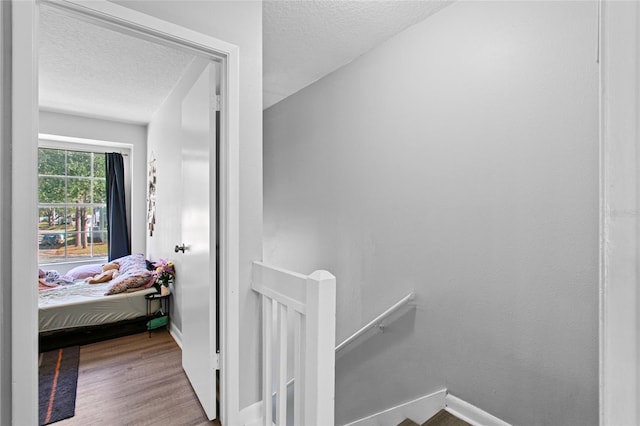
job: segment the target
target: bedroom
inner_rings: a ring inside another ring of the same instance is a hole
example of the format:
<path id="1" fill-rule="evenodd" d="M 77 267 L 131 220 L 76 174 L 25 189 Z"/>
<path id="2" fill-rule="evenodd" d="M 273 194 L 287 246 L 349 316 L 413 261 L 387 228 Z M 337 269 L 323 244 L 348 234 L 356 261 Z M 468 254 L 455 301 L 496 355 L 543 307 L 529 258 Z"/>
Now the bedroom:
<path id="1" fill-rule="evenodd" d="M 191 104 L 186 102 L 192 85 L 204 79 L 213 91 L 219 84 L 219 66 L 198 53 L 142 39 L 54 8 L 41 5 L 40 34 L 39 190 L 38 241 L 39 267 L 44 270 L 53 270 L 63 277 L 69 274 L 82 281 L 91 265 L 106 264 L 106 209 L 102 152 L 118 152 L 123 154 L 128 228 L 132 253 L 156 262 L 161 259 L 175 261 L 177 270 L 199 269 L 182 267 L 188 257 L 173 251 L 174 247 L 184 241 L 181 226 L 181 157 L 182 141 L 179 132 L 191 125 L 180 113 Z M 53 335 L 48 341 L 49 346 L 56 346 L 55 340 L 63 329 L 81 327 L 101 328 L 103 323 L 116 324 L 107 335 L 117 335 L 144 329 L 147 318 L 145 295 L 153 289 L 119 295 L 105 296 L 87 305 L 86 300 L 107 291 L 108 283 L 91 286 L 90 295 L 72 294 L 74 312 L 61 311 L 48 316 L 43 314 L 50 310 L 48 296 L 55 292 L 65 292 L 64 288 L 40 291 L 40 330 Z M 183 322 L 184 288 L 172 291 L 171 332 L 180 341 Z M 147 185 L 151 163 L 156 169 L 155 209 L 157 213 L 155 228 L 149 228 Z M 84 180 L 93 184 L 92 195 L 78 203 L 72 190 L 76 182 Z M 66 187 L 67 196 L 54 197 L 55 191 L 47 190 L 46 182 L 57 181 L 57 187 Z M 85 159 L 87 172 L 73 174 L 70 170 L 82 163 Z M 186 272 L 175 285 L 190 281 Z M 203 106 L 204 116 L 211 118 L 210 109 Z M 208 229 L 209 224 L 200 224 L 199 232 Z M 79 285 L 70 285 L 71 292 L 78 292 Z M 112 259 L 120 257 L 121 253 L 108 257 Z M 56 161 L 45 161 L 52 156 Z"/>
<path id="2" fill-rule="evenodd" d="M 248 337 L 257 334 L 258 328 L 254 324 L 256 302 L 246 286 L 239 288 L 240 283 L 247 283 L 251 268 L 239 267 L 261 256 L 261 159 L 259 147 L 261 142 L 261 74 L 260 3 L 197 3 L 203 12 L 169 10 L 170 16 L 162 16 L 161 11 L 144 13 L 109 2 L 63 2 L 69 6 L 79 5 L 82 9 L 121 23 L 131 23 L 130 27 L 156 35 L 166 35 L 198 45 L 211 56 L 222 60 L 221 142 L 227 169 L 221 177 L 221 192 L 230 194 L 227 203 L 221 203 L 221 229 L 228 231 L 221 240 L 221 253 L 231 253 L 221 259 L 222 282 L 233 291 L 221 290 L 221 318 Z M 3 2 L 3 20 L 19 24 L 2 27 L 12 37 L 3 39 L 4 88 L 11 87 L 13 103 L 3 111 L 10 112 L 11 118 L 4 116 L 2 130 L 8 132 L 7 119 L 12 123 L 9 137 L 2 153 L 3 184 L 2 237 L 9 237 L 11 229 L 22 229 L 22 239 L 3 238 L 2 271 L 12 277 L 3 282 L 3 341 L 2 376 L 3 391 L 2 424 L 11 417 L 16 424 L 35 424 L 37 420 L 37 376 L 38 332 L 37 287 L 21 283 L 36 281 L 38 268 L 37 257 L 37 145 L 38 123 L 37 86 L 37 52 L 33 48 L 37 35 L 37 10 L 41 2 Z M 226 342 L 224 327 L 221 331 L 221 379 L 226 401 L 222 400 L 221 415 L 238 416 L 238 406 L 245 406 L 254 400 L 257 390 L 247 387 L 258 375 L 258 364 L 249 361 L 258 355 L 252 341 L 240 341 L 235 333 Z M 147 257 L 170 258 L 176 261 L 174 246 L 182 242 L 178 211 L 168 209 L 157 224 L 157 240 L 148 246 Z M 174 167 L 165 167 L 157 174 L 166 195 L 175 200 L 180 193 L 172 178 L 180 172 Z M 175 164 L 176 145 L 162 145 L 173 150 L 154 152 L 159 163 Z M 196 28 L 179 18 L 184 11 L 187 19 L 197 16 L 208 16 L 204 28 Z M 184 292 L 176 287 L 173 307 L 180 307 Z M 173 325 L 180 317 L 184 339 L 185 316 L 174 312 Z M 179 281 L 184 282 L 186 269 L 176 264 Z M 222 356 L 239 347 L 241 356 Z M 158 128 L 158 134 L 177 141 L 172 135 Z M 240 323 L 240 305 L 249 311 Z M 10 80 L 7 67 L 16 70 Z M 240 393 L 240 382 L 249 390 Z M 11 358 L 24 360 L 19 363 L 10 363 Z M 19 168 L 4 167 L 11 164 L 21 164 Z M 200 297 L 207 307 L 211 307 L 207 299 Z M 148 3 L 153 8 L 160 9 L 157 3 Z M 238 68 L 239 61 L 243 61 L 244 67 Z M 147 213 L 143 209 L 142 224 Z M 240 371 L 239 365 L 248 364 Z"/>

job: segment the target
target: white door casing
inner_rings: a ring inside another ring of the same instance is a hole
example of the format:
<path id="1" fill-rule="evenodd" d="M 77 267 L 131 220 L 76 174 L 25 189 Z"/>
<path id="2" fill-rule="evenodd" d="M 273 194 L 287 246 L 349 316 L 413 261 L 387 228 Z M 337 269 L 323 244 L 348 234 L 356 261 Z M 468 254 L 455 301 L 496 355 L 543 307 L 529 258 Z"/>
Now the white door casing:
<path id="1" fill-rule="evenodd" d="M 11 170 L 12 198 L 12 229 L 19 230 L 20 237 L 11 240 L 11 263 L 12 317 L 11 346 L 12 359 L 21 361 L 11 363 L 11 386 L 12 424 L 37 424 L 38 413 L 37 322 L 37 291 L 35 286 L 24 286 L 24 282 L 34 282 L 37 270 L 37 247 L 35 243 L 37 214 L 38 56 L 38 8 L 36 0 L 19 0 L 12 2 L 12 128 L 12 163 L 21 165 Z M 239 53 L 238 46 L 105 0 L 40 0 L 47 3 L 110 25 L 117 25 L 125 31 L 185 46 L 220 60 L 221 64 L 220 181 L 220 247 L 221 349 L 221 387 L 224 391 L 219 418 L 223 424 L 240 424 L 239 387 L 239 363 L 237 355 L 239 346 L 239 196 Z"/>
<path id="2" fill-rule="evenodd" d="M 601 5 L 600 42 L 600 230 L 600 416 L 600 425 L 640 425 L 640 293 L 638 289 L 640 237 L 639 177 L 640 169 L 640 37 L 640 3 L 634 2 L 603 1 Z"/>
<path id="3" fill-rule="evenodd" d="M 182 361 L 183 367 L 209 419 L 216 418 L 216 364 L 214 360 L 216 353 L 216 217 L 215 198 L 216 178 L 216 129 L 214 96 L 215 84 L 215 66 L 208 65 L 184 98 L 182 104 L 182 139 L 181 143 L 182 161 L 182 241 L 178 244 L 184 244 L 185 249 L 182 255 L 178 255 L 180 274 L 177 278 L 182 296 Z"/>

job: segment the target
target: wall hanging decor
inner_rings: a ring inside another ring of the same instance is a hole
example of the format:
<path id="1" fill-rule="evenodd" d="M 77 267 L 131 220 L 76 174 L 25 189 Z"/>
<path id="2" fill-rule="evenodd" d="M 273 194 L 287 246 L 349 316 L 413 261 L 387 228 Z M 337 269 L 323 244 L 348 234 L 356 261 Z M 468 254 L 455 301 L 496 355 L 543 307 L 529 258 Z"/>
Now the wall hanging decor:
<path id="1" fill-rule="evenodd" d="M 152 151 L 150 162 L 149 160 L 148 175 L 148 196 L 147 200 L 148 204 L 148 211 L 147 216 L 148 224 L 149 236 L 153 236 L 156 220 L 156 160 L 154 155 Z"/>

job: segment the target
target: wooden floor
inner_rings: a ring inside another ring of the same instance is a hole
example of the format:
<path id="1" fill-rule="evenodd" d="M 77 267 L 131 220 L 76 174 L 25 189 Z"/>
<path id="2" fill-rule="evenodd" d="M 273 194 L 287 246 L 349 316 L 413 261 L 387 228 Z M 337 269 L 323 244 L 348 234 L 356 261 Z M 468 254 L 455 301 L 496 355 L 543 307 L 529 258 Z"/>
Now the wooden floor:
<path id="1" fill-rule="evenodd" d="M 81 346 L 76 408 L 74 417 L 56 423 L 56 426 L 85 425 L 217 425 L 221 425 L 217 421 L 209 422 L 194 393 L 181 367 L 181 350 L 165 329 L 152 331 L 150 338 L 148 333 L 142 333 L 89 345 Z"/>

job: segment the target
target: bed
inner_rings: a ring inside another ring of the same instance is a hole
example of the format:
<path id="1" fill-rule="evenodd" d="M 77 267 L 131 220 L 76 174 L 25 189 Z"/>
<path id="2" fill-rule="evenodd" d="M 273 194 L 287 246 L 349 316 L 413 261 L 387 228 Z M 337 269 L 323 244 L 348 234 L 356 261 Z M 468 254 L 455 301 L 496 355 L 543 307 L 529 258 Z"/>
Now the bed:
<path id="1" fill-rule="evenodd" d="M 159 310 L 159 301 L 153 300 L 148 311 L 146 296 L 157 292 L 157 287 L 152 285 L 153 275 L 147 266 L 147 260 L 139 253 L 116 260 L 122 273 L 108 282 L 89 284 L 83 278 L 39 291 L 39 298 L 38 302 L 40 341 L 41 350 L 48 350 L 73 344 L 84 344 L 143 331 L 149 318 L 149 312 L 153 313 Z"/>
<path id="2" fill-rule="evenodd" d="M 112 283 L 89 284 L 81 280 L 71 285 L 63 286 L 39 292 L 39 330 L 43 332 L 55 330 L 100 325 L 138 318 L 147 315 L 147 307 L 144 295 L 157 292 L 155 287 L 140 290 L 133 292 L 127 292 L 105 296 Z M 157 307 L 152 307 L 152 311 L 156 311 Z"/>

